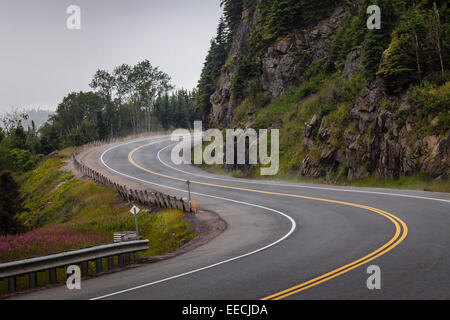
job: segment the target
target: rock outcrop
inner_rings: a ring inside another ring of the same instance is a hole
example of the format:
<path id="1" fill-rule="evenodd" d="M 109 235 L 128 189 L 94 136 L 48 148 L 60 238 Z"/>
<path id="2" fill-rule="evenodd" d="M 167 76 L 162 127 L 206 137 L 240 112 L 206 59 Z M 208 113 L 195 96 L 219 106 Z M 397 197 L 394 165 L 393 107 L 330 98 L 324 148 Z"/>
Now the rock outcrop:
<path id="1" fill-rule="evenodd" d="M 400 177 L 422 172 L 426 173 L 431 179 L 444 180 L 450 178 L 450 130 L 442 137 L 434 135 L 421 137 L 416 141 L 411 141 L 410 133 L 416 121 L 414 110 L 421 107 L 408 104 L 407 94 L 396 97 L 389 97 L 401 106 L 396 114 L 381 107 L 382 100 L 388 97 L 385 93 L 383 79 L 378 79 L 365 87 L 355 101 L 350 113 L 358 133 L 347 133 L 344 140 L 344 148 L 339 149 L 332 147 L 330 128 L 324 128 L 325 116 L 322 120 L 317 139 L 326 145 L 319 158 L 314 159 L 308 155 L 302 163 L 300 170 L 302 175 L 316 177 L 325 176 L 338 167 L 343 166 L 348 169 L 347 180 L 352 181 L 362 179 L 374 174 L 378 177 L 395 179 Z M 305 124 L 305 144 L 308 150 L 318 143 L 311 137 L 311 132 L 320 120 L 315 117 L 311 123 Z M 397 118 L 407 117 L 404 123 Z M 431 119 L 431 123 L 438 123 L 436 119 Z"/>
<path id="2" fill-rule="evenodd" d="M 285 90 L 302 81 L 304 76 L 304 72 L 315 62 L 319 60 L 324 60 L 328 58 L 332 42 L 339 28 L 349 16 L 350 12 L 342 7 L 338 7 L 331 16 L 314 26 L 292 35 L 278 42 L 269 48 L 262 60 L 262 80 L 263 88 L 269 92 L 272 97 L 276 98 L 283 94 Z"/>
<path id="3" fill-rule="evenodd" d="M 338 168 L 351 181 L 374 175 L 380 178 L 394 178 L 424 172 L 433 179 L 448 179 L 450 164 L 450 129 L 442 136 L 433 135 L 420 137 L 412 142 L 411 133 L 416 127 L 415 110 L 421 107 L 411 104 L 408 100 L 408 94 L 395 91 L 386 80 L 378 76 L 361 90 L 349 109 L 349 114 L 354 130 L 346 130 L 338 144 L 332 135 L 337 129 L 331 124 L 327 124 L 327 116 L 316 115 L 308 122 L 304 124 L 304 137 L 298 142 L 304 145 L 305 155 L 295 167 L 299 169 L 301 175 L 313 177 L 325 177 Z M 329 17 L 300 31 L 296 31 L 280 39 L 269 47 L 263 55 L 257 59 L 261 69 L 260 83 L 271 99 L 282 96 L 289 88 L 302 83 L 308 70 L 315 64 L 329 60 L 332 45 L 337 33 L 352 14 L 350 6 L 337 7 Z M 209 116 L 209 126 L 221 128 L 229 127 L 234 119 L 234 111 L 242 101 L 231 98 L 232 79 L 240 57 L 249 55 L 248 38 L 260 13 L 257 8 L 253 13 L 244 9 L 241 22 L 234 39 L 228 68 L 224 69 L 211 98 L 212 110 Z M 360 73 L 363 62 L 361 47 L 355 47 L 347 54 L 341 78 L 347 81 Z M 258 113 L 257 108 L 249 108 L 242 124 L 250 127 Z M 398 110 L 386 110 L 383 105 L 386 100 L 398 106 Z M 279 128 L 284 125 L 280 119 L 272 127 Z M 440 119 L 430 119 L 430 123 L 437 125 Z M 384 52 L 381 62 L 387 57 Z"/>

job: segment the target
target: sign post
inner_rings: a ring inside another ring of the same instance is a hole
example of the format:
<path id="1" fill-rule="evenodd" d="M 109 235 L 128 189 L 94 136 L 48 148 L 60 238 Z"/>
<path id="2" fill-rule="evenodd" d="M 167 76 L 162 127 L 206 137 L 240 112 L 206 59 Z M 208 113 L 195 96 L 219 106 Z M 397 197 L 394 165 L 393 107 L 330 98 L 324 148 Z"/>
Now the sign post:
<path id="1" fill-rule="evenodd" d="M 136 232 L 136 237 L 139 237 L 139 232 L 138 225 L 137 216 L 140 211 L 140 210 L 137 206 L 133 206 L 133 207 L 130 211 L 134 216 L 135 220 Z"/>

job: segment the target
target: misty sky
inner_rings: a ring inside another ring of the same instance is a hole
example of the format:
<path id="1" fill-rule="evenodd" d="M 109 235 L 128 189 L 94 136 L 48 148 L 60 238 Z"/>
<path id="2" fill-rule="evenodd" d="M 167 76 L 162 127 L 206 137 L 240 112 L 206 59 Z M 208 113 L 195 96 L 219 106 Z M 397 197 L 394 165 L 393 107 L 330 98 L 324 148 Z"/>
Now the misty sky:
<path id="1" fill-rule="evenodd" d="M 90 90 L 89 83 L 96 70 L 100 68 L 110 70 L 119 65 L 125 63 L 132 65 L 147 58 L 154 66 L 158 66 L 172 77 L 174 85 L 178 88 L 192 89 L 196 86 L 211 39 L 215 33 L 219 18 L 222 12 L 218 0 L 35 0 L 0 0 L 0 113 L 8 111 L 13 107 L 28 108 L 55 109 L 67 94 L 74 91 Z M 68 16 L 66 10 L 69 5 L 78 5 L 81 9 L 82 30 L 67 30 L 66 23 Z"/>

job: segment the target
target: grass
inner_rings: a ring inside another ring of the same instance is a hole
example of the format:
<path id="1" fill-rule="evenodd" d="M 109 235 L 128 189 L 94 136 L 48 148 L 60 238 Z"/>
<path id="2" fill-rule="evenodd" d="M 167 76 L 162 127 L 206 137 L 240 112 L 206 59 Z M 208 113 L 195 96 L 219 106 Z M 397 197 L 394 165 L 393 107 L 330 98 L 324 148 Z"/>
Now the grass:
<path id="1" fill-rule="evenodd" d="M 435 181 L 428 179 L 427 175 L 423 173 L 416 174 L 411 176 L 405 176 L 398 179 L 378 179 L 375 177 L 371 177 L 351 182 L 347 180 L 343 175 L 338 175 L 338 179 L 316 178 L 304 177 L 290 173 L 282 174 L 275 176 L 260 176 L 256 174 L 257 170 L 253 170 L 251 173 L 246 175 L 242 172 L 237 170 L 233 171 L 228 171 L 219 166 L 213 166 L 201 165 L 200 168 L 212 173 L 227 175 L 231 177 L 238 178 L 252 179 L 264 181 L 277 181 L 295 183 L 328 184 L 326 185 L 346 186 L 372 188 L 402 189 L 407 190 L 428 191 L 435 192 L 450 193 L 450 181 L 446 180 L 440 181 Z"/>
<path id="2" fill-rule="evenodd" d="M 352 186 L 361 187 L 388 188 L 396 189 L 417 190 L 425 190 L 429 191 L 438 192 L 450 193 L 450 181 L 432 181 L 427 178 L 426 174 L 418 174 L 406 177 L 402 177 L 396 180 L 392 179 L 384 179 L 378 180 L 372 177 L 372 178 L 365 179 L 360 181 L 356 181 L 351 183 Z"/>
<path id="3" fill-rule="evenodd" d="M 0 236 L 0 263 L 24 259 L 104 244 L 113 242 L 113 233 L 121 231 L 131 231 L 135 229 L 134 219 L 129 211 L 132 205 L 123 201 L 114 190 L 97 184 L 90 180 L 76 179 L 71 172 L 62 170 L 62 168 L 70 157 L 72 149 L 65 149 L 56 156 L 42 160 L 34 170 L 17 177 L 20 184 L 23 197 L 25 210 L 16 217 L 28 228 L 23 234 Z M 182 211 L 172 209 L 162 210 L 152 213 L 142 208 L 142 212 L 138 217 L 140 235 L 149 240 L 149 250 L 140 254 L 142 258 L 163 254 L 173 251 L 189 240 L 195 237 L 196 233 L 191 231 L 188 224 L 183 220 L 184 215 Z M 19 277 L 17 284 L 19 290 L 27 287 L 27 277 Z M 38 275 L 39 287 L 48 284 L 48 275 Z M 0 280 L 0 294 L 7 293 L 7 279 Z M 59 279 L 65 279 L 65 272 L 62 268 L 58 273 Z M 92 271 L 96 268 L 92 265 Z"/>

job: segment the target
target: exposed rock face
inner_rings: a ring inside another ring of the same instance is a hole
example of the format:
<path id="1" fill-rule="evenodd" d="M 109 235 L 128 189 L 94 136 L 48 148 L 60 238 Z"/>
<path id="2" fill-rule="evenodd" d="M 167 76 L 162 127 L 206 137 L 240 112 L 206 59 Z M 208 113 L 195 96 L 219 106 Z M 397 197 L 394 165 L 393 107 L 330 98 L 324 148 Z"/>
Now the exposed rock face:
<path id="1" fill-rule="evenodd" d="M 350 51 L 346 58 L 346 60 L 342 76 L 344 79 L 348 79 L 356 75 L 358 72 L 361 66 L 361 51 L 359 48 L 355 48 L 351 51 Z"/>
<path id="2" fill-rule="evenodd" d="M 383 82 L 380 78 L 375 81 L 371 83 L 366 87 L 362 91 L 359 96 L 356 100 L 350 113 L 352 118 L 356 121 L 358 129 L 363 132 L 367 132 L 369 126 L 376 118 L 376 114 L 378 107 L 385 96 L 384 90 L 384 86 Z"/>
<path id="3" fill-rule="evenodd" d="M 381 101 L 388 96 L 385 95 L 383 82 L 380 78 L 364 87 L 351 110 L 351 116 L 359 133 L 348 133 L 344 140 L 344 148 L 338 150 L 332 147 L 330 129 L 324 126 L 325 116 L 319 131 L 317 140 L 311 139 L 312 123 L 305 124 L 305 143 L 309 151 L 319 141 L 324 142 L 326 146 L 323 150 L 319 159 L 312 159 L 309 155 L 305 158 L 300 169 L 302 175 L 316 177 L 325 176 L 334 169 L 342 165 L 348 168 L 347 179 L 351 181 L 365 178 L 372 174 L 382 178 L 396 178 L 421 172 L 425 172 L 430 178 L 442 180 L 450 178 L 450 130 L 447 131 L 444 137 L 434 136 L 427 136 L 411 142 L 410 134 L 415 122 L 413 110 L 421 106 L 412 106 L 407 103 L 408 99 L 404 96 L 393 98 L 402 104 L 397 113 L 408 117 L 404 124 L 398 123 L 395 114 L 382 108 Z M 316 118 L 313 123 L 318 123 Z M 373 128 L 369 133 L 369 127 Z M 436 120 L 432 118 L 431 123 Z"/>
<path id="4" fill-rule="evenodd" d="M 339 28 L 350 15 L 349 10 L 341 7 L 335 10 L 331 17 L 320 22 L 316 25 L 291 36 L 274 44 L 261 59 L 262 69 L 262 84 L 264 89 L 268 91 L 271 97 L 279 97 L 284 91 L 303 80 L 303 72 L 307 70 L 313 62 L 328 58 L 332 42 Z M 233 76 L 233 70 L 224 73 L 218 82 L 215 93 L 211 96 L 212 110 L 209 120 L 209 126 L 223 128 L 229 126 L 233 120 L 233 110 L 242 102 L 231 99 L 231 80 Z M 240 57 L 248 54 L 248 46 L 247 42 L 253 22 L 260 13 L 257 9 L 252 18 L 248 10 L 244 10 L 241 22 L 234 40 L 232 49 L 234 66 L 236 65 Z"/>
<path id="5" fill-rule="evenodd" d="M 211 97 L 212 111 L 210 115 L 210 125 L 213 127 L 226 127 L 231 123 L 232 119 L 232 112 L 238 104 L 231 99 L 231 82 L 232 74 L 225 74 L 219 81 L 217 88 L 215 92 Z"/>
<path id="6" fill-rule="evenodd" d="M 278 42 L 269 48 L 267 53 L 262 59 L 262 68 L 263 72 L 262 79 L 263 88 L 268 91 L 272 97 L 278 97 L 284 93 L 286 89 L 294 85 L 303 79 L 303 72 L 307 70 L 312 63 L 319 60 L 328 58 L 331 45 L 338 29 L 349 16 L 351 12 L 341 7 L 335 10 L 331 17 L 322 21 L 316 25 L 299 33 L 292 35 L 286 39 Z"/>
<path id="7" fill-rule="evenodd" d="M 446 132 L 444 137 L 428 136 L 411 141 L 411 132 L 416 129 L 415 109 L 421 107 L 409 104 L 406 94 L 391 94 L 395 91 L 385 79 L 378 77 L 363 88 L 352 104 L 350 110 L 350 118 L 352 122 L 352 130 L 347 130 L 337 144 L 333 136 L 337 125 L 327 124 L 326 116 L 315 115 L 310 121 L 304 124 L 304 135 L 303 140 L 305 155 L 301 163 L 295 165 L 300 168 L 300 174 L 311 177 L 328 177 L 332 171 L 338 169 L 345 173 L 348 180 L 352 181 L 374 175 L 380 178 L 394 178 L 424 172 L 434 179 L 448 179 L 450 175 L 450 129 Z M 324 61 L 329 57 L 331 45 L 339 29 L 350 16 L 350 8 L 342 7 L 336 9 L 330 17 L 299 32 L 294 33 L 273 44 L 259 60 L 262 72 L 261 81 L 263 87 L 272 99 L 283 95 L 289 88 L 302 82 L 304 73 L 316 62 Z M 233 120 L 233 112 L 241 102 L 231 99 L 231 85 L 234 70 L 230 67 L 219 79 L 215 92 L 211 97 L 212 109 L 208 125 L 219 128 L 229 127 Z M 251 17 L 249 11 L 243 11 L 242 19 L 233 43 L 232 52 L 233 65 L 236 66 L 240 57 L 248 54 L 249 50 L 247 42 L 253 23 L 260 13 L 257 9 Z M 361 48 L 354 48 L 347 54 L 342 79 L 349 79 L 358 74 L 362 66 Z M 251 127 L 259 108 L 250 108 L 247 112 L 247 118 L 240 124 L 245 127 Z M 387 110 L 382 106 L 385 100 L 394 101 L 393 105 L 398 105 L 398 110 Z M 279 128 L 283 126 L 283 122 L 274 118 L 272 128 Z M 438 125 L 440 119 L 429 119 L 430 125 Z M 248 171 L 249 167 L 245 166 L 240 169 Z M 387 58 L 384 52 L 382 61 Z"/>
<path id="8" fill-rule="evenodd" d="M 369 161 L 370 165 L 369 170 L 376 173 L 381 177 L 395 178 L 419 172 L 426 172 L 430 177 L 440 179 L 449 179 L 449 175 L 450 161 L 449 157 L 450 145 L 450 130 L 447 131 L 445 137 L 441 138 L 438 136 L 426 136 L 412 143 L 408 137 L 406 125 L 395 133 L 396 124 L 393 114 L 382 111 L 378 117 L 375 128 L 377 135 L 368 147 L 370 155 Z"/>

